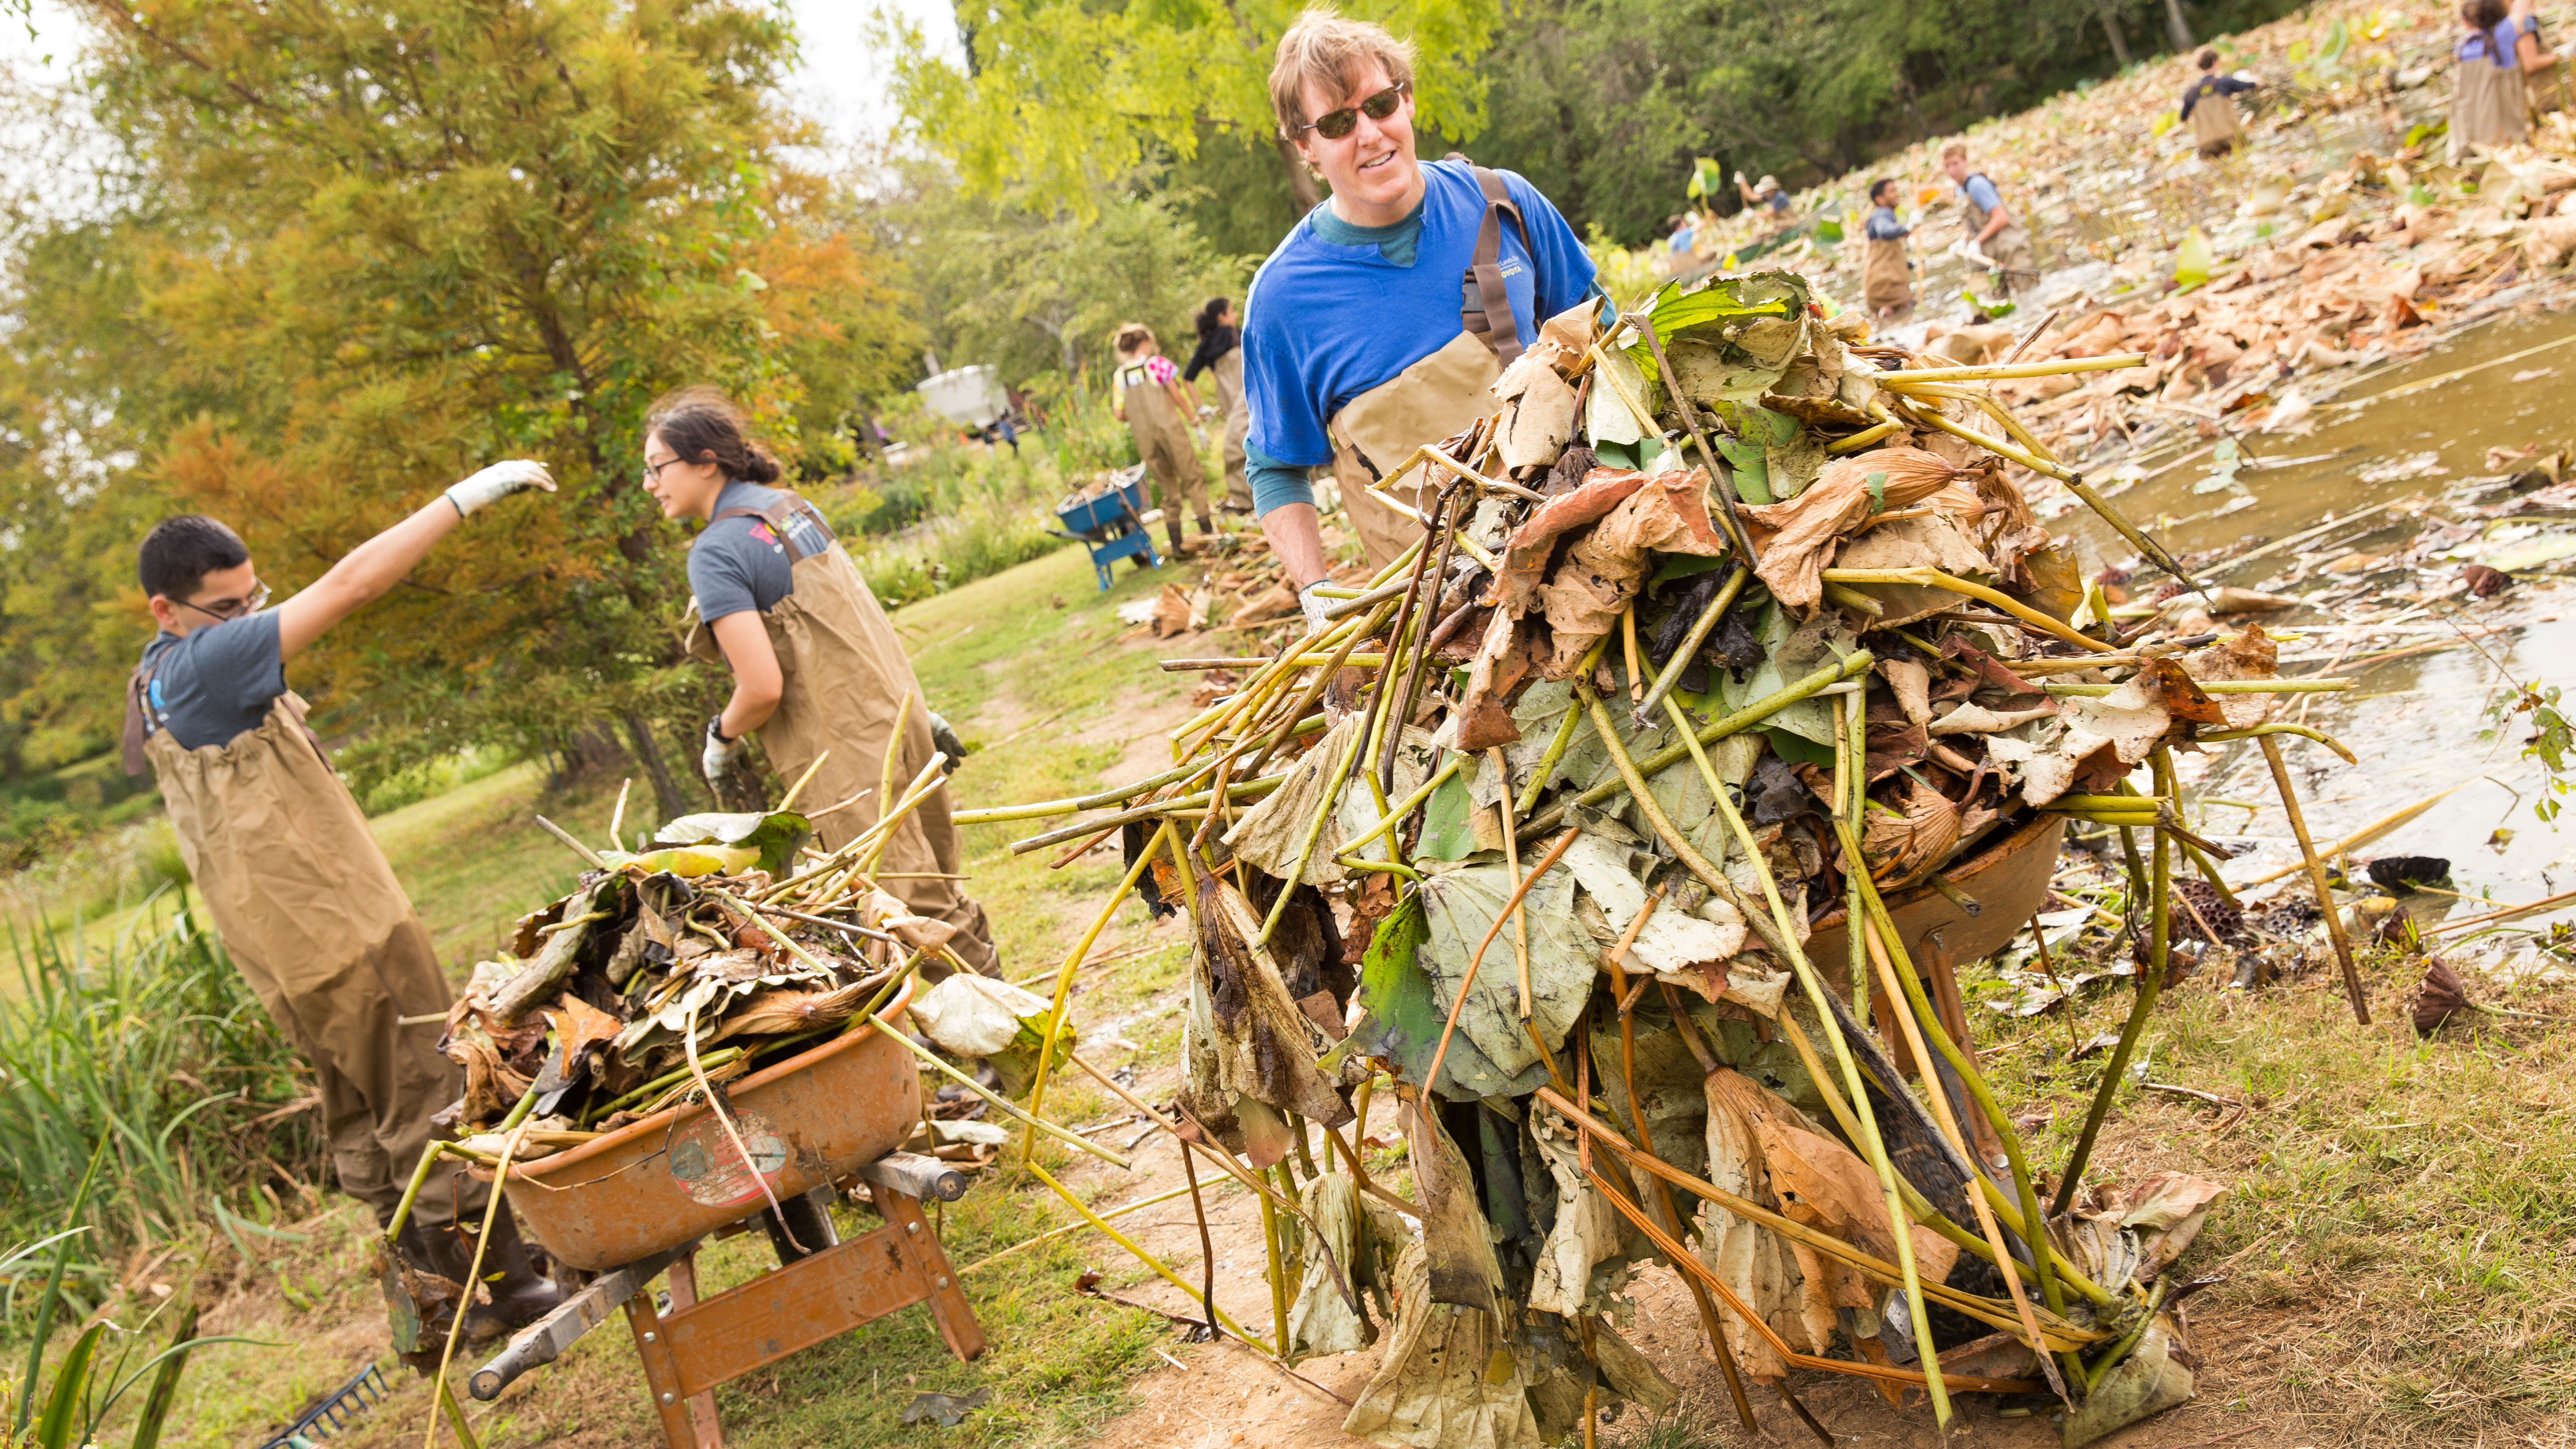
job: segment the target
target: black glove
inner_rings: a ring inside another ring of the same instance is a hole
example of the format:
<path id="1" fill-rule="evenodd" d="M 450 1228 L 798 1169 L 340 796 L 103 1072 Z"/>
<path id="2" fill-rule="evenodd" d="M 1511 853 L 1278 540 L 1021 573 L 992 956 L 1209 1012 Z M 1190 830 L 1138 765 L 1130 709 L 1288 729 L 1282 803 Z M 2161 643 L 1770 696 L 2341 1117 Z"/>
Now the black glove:
<path id="1" fill-rule="evenodd" d="M 953 774 L 959 767 L 966 753 L 966 748 L 951 724 L 936 711 L 926 711 L 936 748 L 946 756 L 944 767 L 946 773 Z"/>

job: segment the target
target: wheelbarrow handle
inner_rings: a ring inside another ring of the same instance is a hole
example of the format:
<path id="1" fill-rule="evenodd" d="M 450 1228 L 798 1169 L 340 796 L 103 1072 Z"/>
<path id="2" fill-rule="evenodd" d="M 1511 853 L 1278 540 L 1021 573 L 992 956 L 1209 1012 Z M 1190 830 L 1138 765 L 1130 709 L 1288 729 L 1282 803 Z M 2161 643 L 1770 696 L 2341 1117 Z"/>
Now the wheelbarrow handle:
<path id="1" fill-rule="evenodd" d="M 966 1184 L 963 1174 L 951 1165 L 939 1159 L 921 1154 L 897 1151 L 859 1168 L 854 1175 L 863 1180 L 915 1198 L 954 1202 L 964 1195 Z"/>
<path id="2" fill-rule="evenodd" d="M 569 1346 L 605 1320 L 671 1264 L 696 1249 L 697 1240 L 602 1274 L 536 1322 L 512 1337 L 502 1351 L 471 1375 L 468 1392 L 478 1401 L 492 1402 L 513 1381 L 532 1369 L 554 1361 Z"/>

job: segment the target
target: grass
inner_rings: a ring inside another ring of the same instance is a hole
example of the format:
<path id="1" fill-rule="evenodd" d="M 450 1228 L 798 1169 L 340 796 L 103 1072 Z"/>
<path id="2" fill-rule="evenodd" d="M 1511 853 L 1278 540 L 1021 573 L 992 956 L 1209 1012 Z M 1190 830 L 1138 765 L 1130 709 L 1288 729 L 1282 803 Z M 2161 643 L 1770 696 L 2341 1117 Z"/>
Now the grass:
<path id="1" fill-rule="evenodd" d="M 2403 1006 L 2422 965 L 2388 950 L 2366 962 L 2375 1024 L 2356 1026 L 2327 965 L 2252 994 L 2215 988 L 2221 970 L 2170 988 L 2140 1047 L 2147 1080 L 2191 1087 L 2252 1105 L 2232 1127 L 2207 1103 L 2128 1087 L 2120 1094 L 2090 1177 L 2132 1182 L 2152 1171 L 2178 1168 L 2230 1186 L 2180 1275 L 2224 1278 L 2191 1306 L 2203 1358 L 2215 1366 L 2202 1400 L 2238 1406 L 2308 1443 L 2448 1443 L 2516 1436 L 2576 1414 L 2576 1109 L 2564 1086 L 2576 1072 L 2576 1042 L 2546 1022 L 2470 1023 L 2464 1013 L 2431 1040 L 2418 1040 Z M 2001 1093 L 2050 1118 L 2029 1140 L 2036 1162 L 2064 1161 L 2097 1080 L 2098 1061 L 2064 1065 L 2065 1024 L 2050 1015 L 1983 1050 Z M 2535 983 L 2506 988 L 2479 977 L 2470 986 L 2476 999 L 2565 1018 L 2576 1017 L 2576 991 Z M 2083 1002 L 2073 1030 L 2083 1038 L 2117 1029 L 2131 998 L 2118 988 Z"/>
<path id="2" fill-rule="evenodd" d="M 181 892 L 174 891 L 171 922 L 94 946 L 77 933 L 44 932 L 12 940 L 17 993 L 0 1007 L 0 1243 L 28 1242 L 63 1228 L 72 1193 L 94 1151 L 106 1153 L 67 1291 L 80 1314 L 109 1297 L 121 1258 L 147 1245 L 206 1240 L 216 1230 L 243 1247 L 289 1212 L 286 1203 L 320 1180 L 320 1123 L 307 1070 L 277 1032 L 218 945 L 193 920 Z"/>

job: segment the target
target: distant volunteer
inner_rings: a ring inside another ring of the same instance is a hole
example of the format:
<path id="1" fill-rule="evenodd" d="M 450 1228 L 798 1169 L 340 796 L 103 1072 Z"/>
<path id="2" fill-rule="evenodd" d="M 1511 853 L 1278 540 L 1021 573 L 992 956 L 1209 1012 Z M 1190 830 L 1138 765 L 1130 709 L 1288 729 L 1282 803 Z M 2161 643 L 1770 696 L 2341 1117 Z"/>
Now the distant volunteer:
<path id="1" fill-rule="evenodd" d="M 2007 294 L 2029 289 L 2038 279 L 2031 238 L 2018 216 L 2006 207 L 1994 182 L 1982 173 L 1970 170 L 1967 143 L 1955 140 L 1944 145 L 1941 154 L 1944 171 L 1959 188 L 1966 210 L 1968 247 L 1986 259 Z"/>
<path id="2" fill-rule="evenodd" d="M 1495 410 L 1488 384 L 1538 336 L 1538 324 L 1596 294 L 1593 263 L 1559 212 L 1523 178 L 1457 161 L 1420 163 L 1415 156 L 1412 49 L 1383 28 L 1318 10 L 1302 15 L 1281 38 L 1269 84 L 1280 133 L 1328 181 L 1331 197 L 1296 224 L 1256 274 L 1246 306 L 1245 375 L 1252 420 L 1246 462 L 1261 525 L 1294 584 L 1311 625 L 1328 603 L 1313 592 L 1328 574 L 1307 470 L 1330 462 L 1346 512 L 1374 568 L 1391 563 L 1423 532 L 1373 495 L 1365 484 L 1394 470 L 1420 446 L 1439 441 Z M 1415 472 L 1394 492 L 1409 506 L 1432 497 Z"/>
<path id="3" fill-rule="evenodd" d="M 1737 170 L 1732 178 L 1747 209 L 1759 213 L 1766 230 L 1776 231 L 1787 224 L 1792 203 L 1789 196 L 1773 176 L 1765 175 L 1755 182 L 1747 183 L 1744 172 Z"/>
<path id="4" fill-rule="evenodd" d="M 643 483 L 668 517 L 709 520 L 689 550 L 688 573 L 693 594 L 686 647 L 693 656 L 728 667 L 736 683 L 729 700 L 705 727 L 701 767 L 712 784 L 737 763 L 754 731 L 779 778 L 791 782 L 822 761 L 797 804 L 811 813 L 820 848 L 836 851 L 876 823 L 887 804 L 881 794 L 888 751 L 895 755 L 894 788 L 900 793 L 942 752 L 952 770 L 962 752 L 945 723 L 927 709 L 900 639 L 856 568 L 809 501 L 772 485 L 781 476 L 778 461 L 746 436 L 738 411 L 711 389 L 693 388 L 662 399 L 646 417 Z M 959 887 L 964 854 L 947 793 L 934 789 L 897 827 L 883 857 L 884 888 L 915 913 L 956 927 L 947 949 L 980 974 L 999 975 L 1000 960 L 984 910 Z"/>
<path id="5" fill-rule="evenodd" d="M 1181 386 L 1178 371 L 1168 358 L 1158 354 L 1154 332 L 1139 323 L 1123 324 L 1112 341 L 1119 362 L 1113 377 L 1113 414 L 1128 425 L 1140 456 L 1153 479 L 1168 541 L 1176 557 L 1184 551 L 1183 509 L 1194 513 L 1202 536 L 1214 532 L 1204 473 L 1192 424 L 1195 407 Z"/>
<path id="6" fill-rule="evenodd" d="M 1230 513 L 1249 513 L 1253 500 L 1245 467 L 1244 441 L 1249 431 L 1250 413 L 1244 393 L 1240 327 L 1230 299 L 1221 297 L 1210 300 L 1196 318 L 1197 346 L 1182 373 L 1183 384 L 1193 387 L 1203 371 L 1213 379 L 1216 414 L 1224 420 L 1223 451 L 1227 491 L 1221 506 Z"/>
<path id="7" fill-rule="evenodd" d="M 453 1002 L 430 939 L 352 796 L 306 722 L 307 704 L 285 683 L 283 667 L 349 615 L 399 584 L 463 519 L 518 491 L 555 488 L 542 464 L 517 459 L 481 470 L 366 542 L 273 609 L 244 542 L 226 525 L 202 515 L 173 516 L 154 527 L 139 546 L 139 579 L 159 631 L 130 677 L 123 746 L 127 772 L 154 771 L 185 863 L 228 954 L 272 1018 L 312 1066 L 338 1186 L 389 1222 L 429 1143 L 446 1135 L 431 1120 L 461 1093 L 460 1070 L 440 1052 L 437 1024 L 402 1025 L 403 1017 L 443 1018 Z M 431 1172 L 394 1246 L 407 1268 L 461 1283 L 468 1275 L 487 1190 L 457 1172 Z M 558 1299 L 550 1278 L 536 1270 L 506 1209 L 498 1215 L 483 1265 L 490 1301 L 468 1311 L 468 1337 L 480 1342 L 541 1317 Z M 449 1322 L 428 1322 L 424 1342 L 446 1334 Z"/>
<path id="8" fill-rule="evenodd" d="M 2203 48 L 2194 59 L 2200 74 L 2183 92 L 2177 118 L 2193 125 L 2197 155 L 2211 159 L 2228 154 L 2241 143 L 2242 125 L 2232 97 L 2259 89 L 2259 81 L 2245 76 L 2219 74 L 2216 70 L 2220 57 L 2215 48 Z"/>
<path id="9" fill-rule="evenodd" d="M 2455 49 L 2455 85 L 2448 115 L 2448 155 L 2454 163 L 2464 159 L 2472 145 L 2498 146 L 2526 141 L 2529 133 L 2528 74 L 2554 67 L 2557 57 L 2540 45 L 2533 0 L 2514 0 L 2509 9 L 2504 0 L 2467 0 L 2458 12 L 2467 31 Z"/>
<path id="10" fill-rule="evenodd" d="M 1893 178 L 1874 181 L 1869 196 L 1873 209 L 1863 224 L 1865 241 L 1863 271 L 1864 302 L 1873 320 L 1892 321 L 1904 319 L 1916 303 L 1910 279 L 1911 265 L 1904 241 L 1912 232 L 1899 218 L 1894 204 L 1900 187 Z"/>

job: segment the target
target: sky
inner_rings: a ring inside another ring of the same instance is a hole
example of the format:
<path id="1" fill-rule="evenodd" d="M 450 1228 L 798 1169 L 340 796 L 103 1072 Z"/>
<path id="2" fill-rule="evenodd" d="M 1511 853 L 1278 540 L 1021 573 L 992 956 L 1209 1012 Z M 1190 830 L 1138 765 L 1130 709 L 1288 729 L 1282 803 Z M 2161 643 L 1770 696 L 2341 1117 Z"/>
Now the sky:
<path id="1" fill-rule="evenodd" d="M 890 132 L 897 118 L 887 94 L 893 74 L 887 57 L 865 40 L 875 0 L 785 0 L 803 40 L 804 60 L 787 87 L 796 104 L 822 122 L 842 149 L 862 148 Z M 0 18 L 0 59 L 35 79 L 58 80 L 65 75 L 65 62 L 83 41 L 83 27 L 61 0 L 35 0 L 32 38 L 27 23 Z M 950 0 L 883 0 L 885 9 L 909 21 L 937 53 L 955 60 L 960 53 Z"/>

